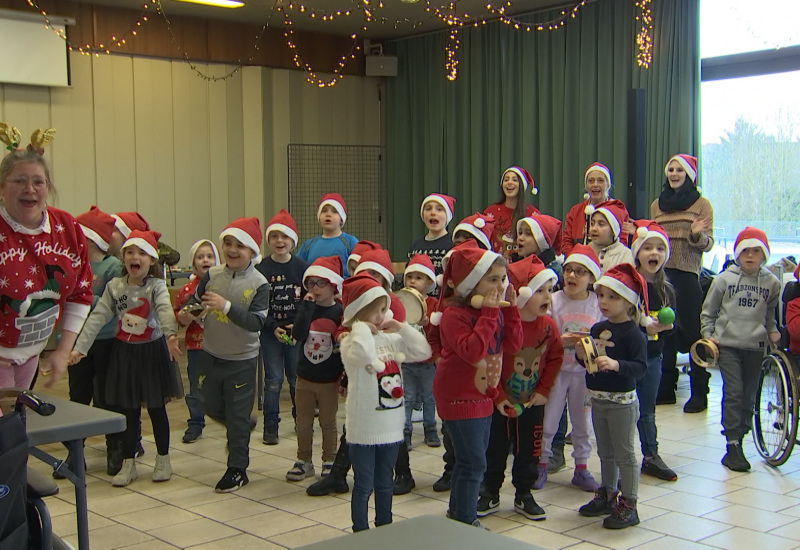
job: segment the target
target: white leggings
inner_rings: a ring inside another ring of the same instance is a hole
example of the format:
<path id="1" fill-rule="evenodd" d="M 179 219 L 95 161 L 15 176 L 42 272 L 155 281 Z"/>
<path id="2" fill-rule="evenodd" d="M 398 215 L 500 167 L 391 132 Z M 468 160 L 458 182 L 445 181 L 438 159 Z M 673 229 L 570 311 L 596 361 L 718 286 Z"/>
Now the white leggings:
<path id="1" fill-rule="evenodd" d="M 573 450 L 572 455 L 576 464 L 586 464 L 591 454 L 592 447 L 589 438 L 590 408 L 587 404 L 587 390 L 585 380 L 585 371 L 578 372 L 560 371 L 551 390 L 545 407 L 543 429 L 543 442 L 540 463 L 546 464 L 552 455 L 552 440 L 558 428 L 566 400 L 572 427 L 571 434 Z"/>

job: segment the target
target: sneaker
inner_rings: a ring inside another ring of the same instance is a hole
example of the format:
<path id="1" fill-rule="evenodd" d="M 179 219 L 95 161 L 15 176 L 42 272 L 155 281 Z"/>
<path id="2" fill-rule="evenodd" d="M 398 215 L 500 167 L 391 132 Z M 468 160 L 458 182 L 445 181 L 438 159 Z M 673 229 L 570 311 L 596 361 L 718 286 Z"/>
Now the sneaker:
<path id="1" fill-rule="evenodd" d="M 134 480 L 138 478 L 138 475 L 135 464 L 135 458 L 125 458 L 123 461 L 120 471 L 111 481 L 112 485 L 116 487 L 124 487 L 130 484 Z"/>
<path id="2" fill-rule="evenodd" d="M 441 446 L 441 441 L 436 431 L 432 431 L 425 434 L 424 441 L 428 447 L 437 448 Z"/>
<path id="3" fill-rule="evenodd" d="M 563 447 L 560 449 L 552 449 L 553 453 L 548 462 L 547 469 L 548 473 L 555 473 L 559 471 L 565 467 L 565 459 Z"/>
<path id="4" fill-rule="evenodd" d="M 290 481 L 300 481 L 304 479 L 315 475 L 313 463 L 309 462 L 298 461 L 294 463 L 293 468 L 286 473 L 286 479 Z"/>
<path id="5" fill-rule="evenodd" d="M 453 472 L 446 470 L 440 478 L 433 484 L 432 489 L 436 492 L 445 492 L 450 490 L 451 478 Z"/>
<path id="6" fill-rule="evenodd" d="M 707 408 L 707 395 L 692 395 L 685 405 L 683 409 L 685 413 L 697 413 L 705 411 Z"/>
<path id="7" fill-rule="evenodd" d="M 499 495 L 482 495 L 478 497 L 477 506 L 477 515 L 479 518 L 484 517 L 497 512 L 499 507 Z"/>
<path id="8" fill-rule="evenodd" d="M 172 474 L 172 470 L 169 455 L 163 455 L 157 454 L 152 475 L 152 480 L 155 482 L 160 482 L 169 480 Z"/>
<path id="9" fill-rule="evenodd" d="M 609 529 L 621 529 L 632 526 L 638 525 L 640 522 L 636 506 L 636 500 L 624 497 L 620 497 L 614 507 L 612 514 L 604 519 L 603 523 L 603 527 Z"/>
<path id="10" fill-rule="evenodd" d="M 722 460 L 722 464 L 732 471 L 741 472 L 749 471 L 751 467 L 744 454 L 740 443 L 738 442 L 729 442 L 727 445 L 727 451 Z"/>
<path id="11" fill-rule="evenodd" d="M 658 454 L 643 457 L 641 472 L 644 474 L 652 476 L 665 481 L 676 481 L 678 478 L 677 474 L 667 466 Z"/>
<path id="12" fill-rule="evenodd" d="M 607 515 L 613 513 L 617 498 L 617 493 L 615 492 L 609 497 L 608 493 L 605 487 L 600 487 L 595 493 L 593 500 L 579 508 L 579 514 L 588 517 L 595 517 L 603 515 Z"/>
<path id="13" fill-rule="evenodd" d="M 544 486 L 547 480 L 548 474 L 548 469 L 546 464 L 539 463 L 537 467 L 538 469 L 538 476 L 533 485 L 533 489 L 537 490 L 541 490 Z"/>
<path id="14" fill-rule="evenodd" d="M 403 473 L 396 473 L 393 484 L 393 495 L 402 495 L 410 493 L 411 490 L 415 488 L 415 481 L 410 471 Z"/>
<path id="15" fill-rule="evenodd" d="M 306 490 L 306 494 L 310 496 L 326 496 L 332 493 L 344 494 L 349 492 L 350 488 L 347 482 L 346 473 L 339 472 L 332 470 L 330 474 L 322 478 L 311 485 Z"/>
<path id="16" fill-rule="evenodd" d="M 195 442 L 201 438 L 202 434 L 202 430 L 192 428 L 188 428 L 182 438 L 182 443 L 186 444 L 190 444 Z"/>
<path id="17" fill-rule="evenodd" d="M 599 489 L 599 485 L 592 476 L 588 469 L 584 468 L 577 469 L 576 467 L 571 483 L 586 492 L 594 492 Z"/>
<path id="18" fill-rule="evenodd" d="M 324 477 L 328 476 L 331 472 L 332 471 L 333 463 L 332 461 L 324 461 L 322 465 L 321 476 Z"/>
<path id="19" fill-rule="evenodd" d="M 471 524 L 471 526 L 480 528 L 487 531 L 490 531 L 488 527 L 483 526 L 480 521 L 481 520 L 475 519 Z"/>
<path id="20" fill-rule="evenodd" d="M 534 521 L 541 521 L 546 519 L 545 512 L 536 502 L 531 494 L 529 493 L 522 495 L 516 495 L 514 502 L 514 510 L 527 518 Z"/>
<path id="21" fill-rule="evenodd" d="M 248 484 L 249 480 L 244 470 L 233 467 L 229 467 L 226 472 L 217 484 L 215 488 L 215 493 L 227 493 L 236 491 L 243 486 Z"/>
<path id="22" fill-rule="evenodd" d="M 411 419 L 412 423 L 416 423 L 424 421 L 423 420 L 423 413 L 421 408 L 419 409 L 412 409 L 412 414 Z"/>
<path id="23" fill-rule="evenodd" d="M 263 433 L 262 442 L 266 445 L 277 445 L 279 442 L 278 431 L 277 427 L 271 428 L 265 427 Z"/>

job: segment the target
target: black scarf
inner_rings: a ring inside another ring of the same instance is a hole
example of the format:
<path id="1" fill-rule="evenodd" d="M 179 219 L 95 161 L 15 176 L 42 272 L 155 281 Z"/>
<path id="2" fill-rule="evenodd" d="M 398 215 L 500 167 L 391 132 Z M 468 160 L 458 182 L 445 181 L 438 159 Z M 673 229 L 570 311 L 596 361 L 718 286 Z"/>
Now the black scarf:
<path id="1" fill-rule="evenodd" d="M 683 211 L 687 209 L 697 201 L 701 196 L 696 186 L 687 179 L 684 184 L 676 190 L 672 189 L 667 181 L 658 199 L 659 208 L 663 212 L 668 212 Z"/>

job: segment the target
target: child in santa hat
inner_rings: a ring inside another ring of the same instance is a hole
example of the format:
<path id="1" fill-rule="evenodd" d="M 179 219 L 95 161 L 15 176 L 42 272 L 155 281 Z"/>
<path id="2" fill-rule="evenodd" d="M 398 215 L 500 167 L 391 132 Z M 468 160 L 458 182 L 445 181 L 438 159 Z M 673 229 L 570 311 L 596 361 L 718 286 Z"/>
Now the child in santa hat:
<path id="1" fill-rule="evenodd" d="M 564 258 L 561 254 L 562 235 L 561 221 L 548 215 L 539 214 L 532 217 L 526 217 L 517 222 L 517 235 L 516 248 L 511 257 L 512 261 L 532 255 L 536 255 L 548 269 L 553 270 L 561 278 L 561 264 Z"/>
<path id="2" fill-rule="evenodd" d="M 310 264 L 319 257 L 339 256 L 343 266 L 343 274 L 346 279 L 350 274 L 347 268 L 348 258 L 359 239 L 342 231 L 347 218 L 346 204 L 339 193 L 329 193 L 322 196 L 318 208 L 317 217 L 323 233 L 306 241 L 298 248 L 297 257 Z"/>
<path id="3" fill-rule="evenodd" d="M 672 322 L 662 324 L 659 320 L 659 311 L 663 308 L 676 308 L 676 302 L 674 289 L 667 279 L 664 268 L 670 254 L 668 237 L 663 227 L 650 220 L 636 220 L 634 224 L 631 247 L 637 270 L 647 282 L 649 313 L 654 322 L 643 328 L 647 335 L 647 370 L 644 376 L 637 381 L 637 393 L 640 413 L 637 425 L 643 458 L 641 472 L 668 481 L 676 481 L 678 476 L 664 461 L 658 453 L 657 428 L 655 420 L 657 394 L 661 377 L 662 354 L 664 337 L 672 334 L 676 328 Z"/>
<path id="4" fill-rule="evenodd" d="M 123 243 L 129 236 L 132 230 L 149 231 L 150 227 L 147 221 L 137 212 L 119 212 L 112 215 L 115 221 L 115 225 L 109 246 L 109 253 L 113 255 L 119 255 Z"/>
<path id="5" fill-rule="evenodd" d="M 500 195 L 498 201 L 484 209 L 483 214 L 493 219 L 495 223 L 494 230 L 491 237 L 491 249 L 509 258 L 517 236 L 516 232 L 518 221 L 525 217 L 537 215 L 540 211 L 525 201 L 526 193 L 530 187 L 530 193 L 534 195 L 539 194 L 534 179 L 526 169 L 516 166 L 511 166 L 504 171 L 499 182 Z"/>
<path id="6" fill-rule="evenodd" d="M 125 414 L 127 427 L 122 437 L 122 455 L 124 459 L 120 470 L 112 480 L 113 486 L 126 486 L 138 477 L 135 465 L 136 444 L 138 439 L 142 404 L 147 406 L 158 451 L 152 476 L 153 481 L 167 481 L 172 473 L 169 456 L 169 424 L 165 404 L 172 398 L 182 396 L 182 386 L 175 362 L 181 354 L 177 336 L 178 329 L 165 282 L 160 277 L 157 248 L 158 232 L 133 230 L 122 246 L 123 268 L 121 276 L 110 281 L 83 328 L 70 355 L 70 364 L 75 364 L 86 356 L 95 338 L 102 328 L 116 316 L 118 320 L 118 331 L 110 353 L 106 391 L 106 403 Z"/>
<path id="7" fill-rule="evenodd" d="M 351 514 L 354 532 L 368 529 L 368 502 L 370 493 L 375 492 L 375 527 L 393 522 L 391 510 L 393 491 L 392 471 L 403 436 L 404 413 L 403 398 L 403 387 L 400 364 L 405 361 L 421 361 L 430 356 L 431 350 L 424 336 L 406 323 L 401 323 L 387 315 L 390 303 L 389 296 L 380 283 L 367 273 L 358 273 L 343 283 L 343 325 L 352 329 L 341 339 L 341 356 L 349 380 L 347 401 L 346 434 L 355 479 L 351 504 Z"/>
<path id="8" fill-rule="evenodd" d="M 514 353 L 520 348 L 523 336 L 519 312 L 515 306 L 516 294 L 512 286 L 507 284 L 506 261 L 498 254 L 466 243 L 454 249 L 445 267 L 439 305 L 443 312 L 433 312 L 431 322 L 439 325 L 441 344 L 441 357 L 435 372 L 433 389 L 437 410 L 449 433 L 454 447 L 455 461 L 451 479 L 451 491 L 448 516 L 461 522 L 478 525 L 476 509 L 480 484 L 486 467 L 486 454 L 503 353 Z M 500 306 L 504 298 L 507 305 Z"/>
<path id="9" fill-rule="evenodd" d="M 602 480 L 593 500 L 579 509 L 580 515 L 592 517 L 611 514 L 602 521 L 605 528 L 620 529 L 639 524 L 636 505 L 639 480 L 634 441 L 638 409 L 636 382 L 646 371 L 646 338 L 639 325 L 649 325 L 647 283 L 631 264 L 624 263 L 611 268 L 595 284 L 600 310 L 607 319 L 592 326 L 590 333 L 601 353 L 596 360 L 597 372 L 585 374 L 592 405 L 592 422 L 597 442 L 597 452 L 601 462 Z M 579 348 L 577 358 L 582 363 L 587 359 Z M 618 485 L 621 492 L 618 499 Z"/>
<path id="10" fill-rule="evenodd" d="M 752 428 L 752 415 L 763 355 L 768 346 L 778 343 L 780 339 L 775 312 L 780 299 L 781 283 L 765 266 L 770 254 L 768 239 L 765 233 L 758 228 L 746 227 L 737 235 L 734 253 L 736 262 L 715 278 L 710 287 L 703 305 L 700 319 L 702 336 L 713 341 L 719 348 L 718 363 L 723 380 L 722 425 L 727 449 L 721 463 L 733 471 L 748 471 L 750 467 L 742 448 L 743 438 Z"/>
<path id="11" fill-rule="evenodd" d="M 270 298 L 267 320 L 260 336 L 261 353 L 264 363 L 264 425 L 262 442 L 267 445 L 278 445 L 278 428 L 280 420 L 280 396 L 285 375 L 293 405 L 292 416 L 296 418 L 296 409 L 294 405 L 299 347 L 292 333 L 294 321 L 304 293 L 303 276 L 308 266 L 305 261 L 291 253 L 298 241 L 296 222 L 286 210 L 281 210 L 269 221 L 265 233 L 271 253 L 255 267 L 267 280 L 270 286 Z"/>
<path id="12" fill-rule="evenodd" d="M 218 249 L 211 240 L 199 240 L 193 244 L 190 250 L 192 273 L 188 283 L 182 287 L 175 299 L 174 309 L 179 325 L 186 328 L 184 341 L 187 352 L 187 376 L 189 383 L 189 392 L 184 396 L 190 416 L 187 422 L 187 428 L 182 439 L 183 443 L 193 443 L 199 439 L 205 426 L 205 420 L 199 397 L 199 357 L 202 346 L 204 331 L 204 319 L 198 315 L 203 310 L 196 310 L 192 312 L 184 308 L 194 294 L 201 277 L 212 267 L 219 264 L 220 260 Z"/>
<path id="13" fill-rule="evenodd" d="M 599 306 L 597 296 L 591 286 L 601 277 L 600 262 L 591 246 L 575 243 L 563 266 L 563 288 L 554 294 L 552 300 L 552 317 L 558 329 L 564 349 L 564 359 L 545 406 L 542 451 L 538 467 L 538 477 L 534 485 L 534 489 L 542 489 L 550 472 L 548 468 L 553 456 L 563 465 L 563 443 L 559 448 L 553 441 L 560 428 L 560 423 L 566 401 L 572 426 L 572 443 L 575 468 L 571 483 L 583 491 L 594 492 L 599 487 L 587 467 L 592 448 L 589 436 L 590 411 L 586 404 L 587 389 L 585 368 L 576 361 L 575 345 L 580 337 L 589 333 L 590 329 L 604 318 Z"/>
<path id="14" fill-rule="evenodd" d="M 292 332 L 300 347 L 295 393 L 297 445 L 297 461 L 285 476 L 288 481 L 300 481 L 315 474 L 312 458 L 313 446 L 313 428 L 315 409 L 319 410 L 319 422 L 322 433 L 322 477 L 330 475 L 337 448 L 337 433 L 336 414 L 338 410 L 338 381 L 343 372 L 342 359 L 336 348 L 335 332 L 341 323 L 343 311 L 341 302 L 337 300 L 342 288 L 342 264 L 339 256 L 319 257 L 307 268 L 303 277 L 303 285 L 307 292 L 298 309 Z"/>
<path id="15" fill-rule="evenodd" d="M 629 220 L 627 209 L 621 201 L 613 199 L 601 203 L 595 206 L 590 204 L 586 206 L 586 213 L 590 216 L 589 237 L 591 241 L 590 244 L 600 260 L 601 271 L 604 273 L 614 266 L 624 263 L 633 264 L 633 258 L 630 250 L 620 239 L 623 225 Z"/>
<path id="16" fill-rule="evenodd" d="M 557 274 L 548 268 L 533 254 L 510 265 L 508 271 L 510 283 L 519 289 L 516 303 L 522 322 L 523 337 L 521 349 L 515 353 L 504 353 L 502 372 L 491 423 L 489 442 L 486 453 L 487 467 L 483 479 L 483 490 L 477 504 L 478 518 L 499 511 L 500 489 L 504 480 L 509 447 L 513 444 L 512 482 L 515 488 L 514 509 L 527 518 L 536 521 L 545 520 L 545 512 L 534 500 L 531 490 L 536 478 L 536 461 L 541 449 L 542 427 L 545 404 L 563 359 L 563 348 L 558 330 L 553 320 L 548 314 L 554 284 L 559 280 Z"/>
<path id="17" fill-rule="evenodd" d="M 433 263 L 435 275 L 442 274 L 442 258 L 453 245 L 452 237 L 446 228 L 453 219 L 456 198 L 440 193 L 431 193 L 422 201 L 420 215 L 427 230 L 426 235 L 414 241 L 408 251 L 408 258 L 421 254 L 429 257 Z M 438 296 L 437 288 L 431 294 L 431 296 Z"/>
<path id="18" fill-rule="evenodd" d="M 204 317 L 204 336 L 199 360 L 201 381 L 200 395 L 202 408 L 209 417 L 225 425 L 228 445 L 227 470 L 215 487 L 217 493 L 234 492 L 249 482 L 246 472 L 249 463 L 250 433 L 257 423 L 250 415 L 255 394 L 254 384 L 259 350 L 259 333 L 266 321 L 269 298 L 269 284 L 255 266 L 261 259 L 262 232 L 258 218 L 238 218 L 228 224 L 220 234 L 222 263 L 212 267 L 203 275 L 189 304 L 201 304 L 207 311 Z"/>
<path id="19" fill-rule="evenodd" d="M 359 240 L 353 248 L 351 253 L 348 257 L 346 266 L 348 273 L 354 274 L 363 254 L 368 251 L 382 249 L 381 245 L 367 240 Z"/>
<path id="20" fill-rule="evenodd" d="M 453 245 L 455 246 L 469 240 L 474 240 L 478 247 L 487 250 L 492 250 L 492 237 L 494 233 L 495 223 L 494 219 L 476 213 L 465 218 L 455 227 L 453 235 Z"/>

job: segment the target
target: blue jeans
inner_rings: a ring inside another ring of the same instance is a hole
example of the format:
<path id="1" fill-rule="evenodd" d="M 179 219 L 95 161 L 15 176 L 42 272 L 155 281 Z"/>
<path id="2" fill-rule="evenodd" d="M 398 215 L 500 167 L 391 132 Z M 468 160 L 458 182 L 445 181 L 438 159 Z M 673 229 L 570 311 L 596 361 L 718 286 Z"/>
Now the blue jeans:
<path id="1" fill-rule="evenodd" d="M 437 426 L 436 419 L 435 404 L 432 391 L 432 387 L 435 370 L 433 363 L 408 363 L 402 365 L 402 372 L 404 392 L 404 402 L 406 419 L 404 428 L 407 433 L 412 433 L 411 417 L 414 406 L 418 401 L 422 403 L 423 417 L 423 426 L 425 434 L 431 433 L 436 434 Z"/>
<path id="2" fill-rule="evenodd" d="M 661 368 L 662 358 L 658 356 L 647 359 L 647 367 L 644 377 L 637 380 L 636 390 L 639 403 L 639 418 L 637 422 L 637 427 L 643 456 L 652 456 L 658 454 L 657 430 L 655 419 L 655 403 L 661 377 Z"/>
<path id="3" fill-rule="evenodd" d="M 190 416 L 187 422 L 187 431 L 194 431 L 201 432 L 205 426 L 204 413 L 200 403 L 198 383 L 199 376 L 198 365 L 198 356 L 201 350 L 187 350 L 187 375 L 189 383 L 189 391 L 185 396 L 185 400 Z"/>
<path id="4" fill-rule="evenodd" d="M 386 445 L 367 445 L 349 444 L 349 454 L 352 464 L 354 479 L 354 483 L 351 501 L 351 516 L 354 532 L 369 529 L 368 516 L 368 503 L 370 495 L 374 488 L 375 496 L 375 527 L 392 523 L 393 473 L 393 468 L 397 458 L 400 442 Z"/>
<path id="5" fill-rule="evenodd" d="M 488 445 L 491 428 L 491 415 L 483 418 L 444 421 L 453 444 L 455 459 L 451 480 L 451 488 L 449 506 L 451 515 L 454 519 L 471 525 L 477 518 L 477 501 L 479 494 L 479 489 L 486 467 L 486 452 Z"/>
<path id="6" fill-rule="evenodd" d="M 261 352 L 264 364 L 264 426 L 276 429 L 280 420 L 280 397 L 284 376 L 288 382 L 292 405 L 293 417 L 295 409 L 295 392 L 298 355 L 298 345 L 288 345 L 277 340 L 272 332 L 263 331 L 260 338 Z"/>

